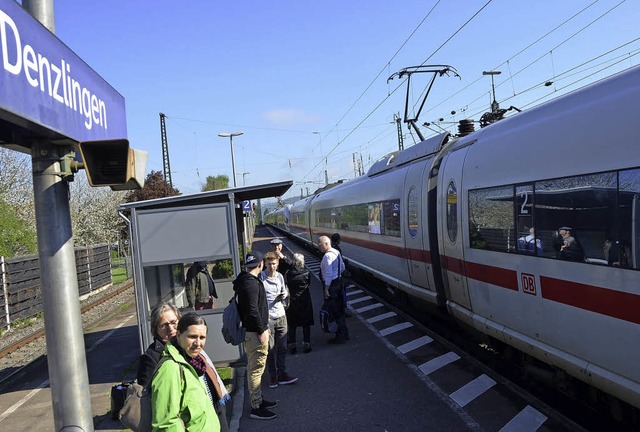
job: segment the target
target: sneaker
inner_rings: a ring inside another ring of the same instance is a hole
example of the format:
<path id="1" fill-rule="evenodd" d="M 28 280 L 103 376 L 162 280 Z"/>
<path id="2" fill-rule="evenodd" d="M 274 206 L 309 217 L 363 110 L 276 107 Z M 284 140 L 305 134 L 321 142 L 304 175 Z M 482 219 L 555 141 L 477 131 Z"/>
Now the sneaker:
<path id="1" fill-rule="evenodd" d="M 283 385 L 291 384 L 296 382 L 298 379 L 298 377 L 293 377 L 289 375 L 289 374 L 285 372 L 286 373 L 280 374 L 279 373 L 278 378 L 277 383 Z"/>
<path id="2" fill-rule="evenodd" d="M 309 343 L 304 343 L 303 349 L 303 353 L 308 353 L 312 351 L 312 349 Z"/>
<path id="3" fill-rule="evenodd" d="M 261 406 L 259 408 L 255 408 L 251 410 L 251 412 L 250 417 L 255 419 L 268 420 L 273 419 L 277 417 L 277 414 L 276 414 Z"/>
<path id="4" fill-rule="evenodd" d="M 276 376 L 272 376 L 271 378 L 270 376 L 269 388 L 277 388 L 279 383 L 279 381 Z"/>
<path id="5" fill-rule="evenodd" d="M 276 408 L 278 405 L 278 401 L 268 401 L 264 399 L 263 399 L 259 408 L 263 408 L 268 409 Z"/>
<path id="6" fill-rule="evenodd" d="M 289 353 L 292 354 L 292 355 L 297 353 L 297 348 L 296 343 L 289 343 L 288 350 L 289 348 Z"/>

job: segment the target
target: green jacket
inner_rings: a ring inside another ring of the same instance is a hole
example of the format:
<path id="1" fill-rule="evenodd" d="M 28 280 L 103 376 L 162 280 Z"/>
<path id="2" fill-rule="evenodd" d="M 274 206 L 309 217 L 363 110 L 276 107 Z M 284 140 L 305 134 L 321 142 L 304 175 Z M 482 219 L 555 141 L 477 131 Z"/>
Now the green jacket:
<path id="1" fill-rule="evenodd" d="M 191 365 L 187 363 L 176 347 L 169 342 L 165 346 L 162 356 L 171 358 L 163 363 L 153 378 L 151 386 L 152 410 L 152 431 L 220 432 L 219 420 L 202 382 Z M 179 367 L 183 367 L 183 378 L 181 378 Z"/>

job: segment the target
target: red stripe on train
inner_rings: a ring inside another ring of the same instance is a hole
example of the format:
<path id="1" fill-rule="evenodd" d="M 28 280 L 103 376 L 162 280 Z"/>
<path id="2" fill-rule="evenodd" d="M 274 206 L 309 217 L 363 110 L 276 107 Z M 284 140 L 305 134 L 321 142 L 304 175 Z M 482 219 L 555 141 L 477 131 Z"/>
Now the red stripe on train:
<path id="1" fill-rule="evenodd" d="M 517 272 L 513 270 L 466 261 L 450 257 L 442 256 L 441 261 L 442 265 L 445 269 L 476 280 L 505 288 L 516 291 L 519 291 Z"/>
<path id="2" fill-rule="evenodd" d="M 574 282 L 544 276 L 540 276 L 541 294 L 543 298 L 608 316 L 635 323 L 640 325 L 640 296 L 634 294 L 612 290 Z"/>
<path id="3" fill-rule="evenodd" d="M 627 293 L 599 287 L 540 275 L 541 296 L 546 299 L 589 311 L 634 323 L 640 325 L 640 295 Z M 440 260 L 443 268 L 469 278 L 519 292 L 518 271 L 466 261 L 451 257 L 441 256 Z M 411 249 L 405 250 L 399 247 L 385 245 L 365 240 L 349 238 L 347 242 L 366 248 L 402 258 L 408 257 L 410 260 L 431 263 L 432 259 L 430 251 Z"/>

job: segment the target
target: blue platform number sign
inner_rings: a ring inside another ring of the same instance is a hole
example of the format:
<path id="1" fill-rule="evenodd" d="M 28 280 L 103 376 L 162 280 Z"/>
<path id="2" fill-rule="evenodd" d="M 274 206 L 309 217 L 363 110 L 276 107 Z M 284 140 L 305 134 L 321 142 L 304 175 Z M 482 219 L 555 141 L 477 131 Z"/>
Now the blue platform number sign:
<path id="1" fill-rule="evenodd" d="M 244 213 L 250 213 L 251 211 L 251 204 L 249 200 L 246 200 L 242 201 L 242 208 Z"/>

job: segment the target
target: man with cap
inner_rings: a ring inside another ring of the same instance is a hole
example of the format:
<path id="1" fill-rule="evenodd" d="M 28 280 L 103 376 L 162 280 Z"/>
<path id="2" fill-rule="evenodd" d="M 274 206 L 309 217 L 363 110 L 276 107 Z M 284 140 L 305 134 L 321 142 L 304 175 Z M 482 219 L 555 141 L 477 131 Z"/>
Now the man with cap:
<path id="1" fill-rule="evenodd" d="M 558 228 L 558 239 L 555 241 L 553 246 L 556 251 L 556 258 L 562 260 L 578 262 L 584 262 L 584 253 L 581 245 L 573 235 L 573 228 L 566 226 Z"/>
<path id="2" fill-rule="evenodd" d="M 278 238 L 275 238 L 270 241 L 273 250 L 276 254 L 278 256 L 279 262 L 277 271 L 284 276 L 287 271 L 292 267 L 293 261 L 290 257 L 287 256 L 282 252 L 283 248 L 283 244 L 282 240 Z"/>
<path id="3" fill-rule="evenodd" d="M 246 331 L 244 343 L 244 348 L 247 358 L 247 378 L 251 404 L 251 418 L 268 420 L 278 416 L 269 409 L 277 407 L 277 402 L 270 402 L 263 399 L 261 387 L 262 376 L 265 370 L 269 344 L 269 318 L 267 301 L 264 287 L 258 276 L 263 269 L 263 255 L 258 251 L 248 253 L 245 260 L 245 270 L 241 272 L 233 282 L 233 288 L 237 295 L 238 311 L 241 318 L 242 324 Z"/>

